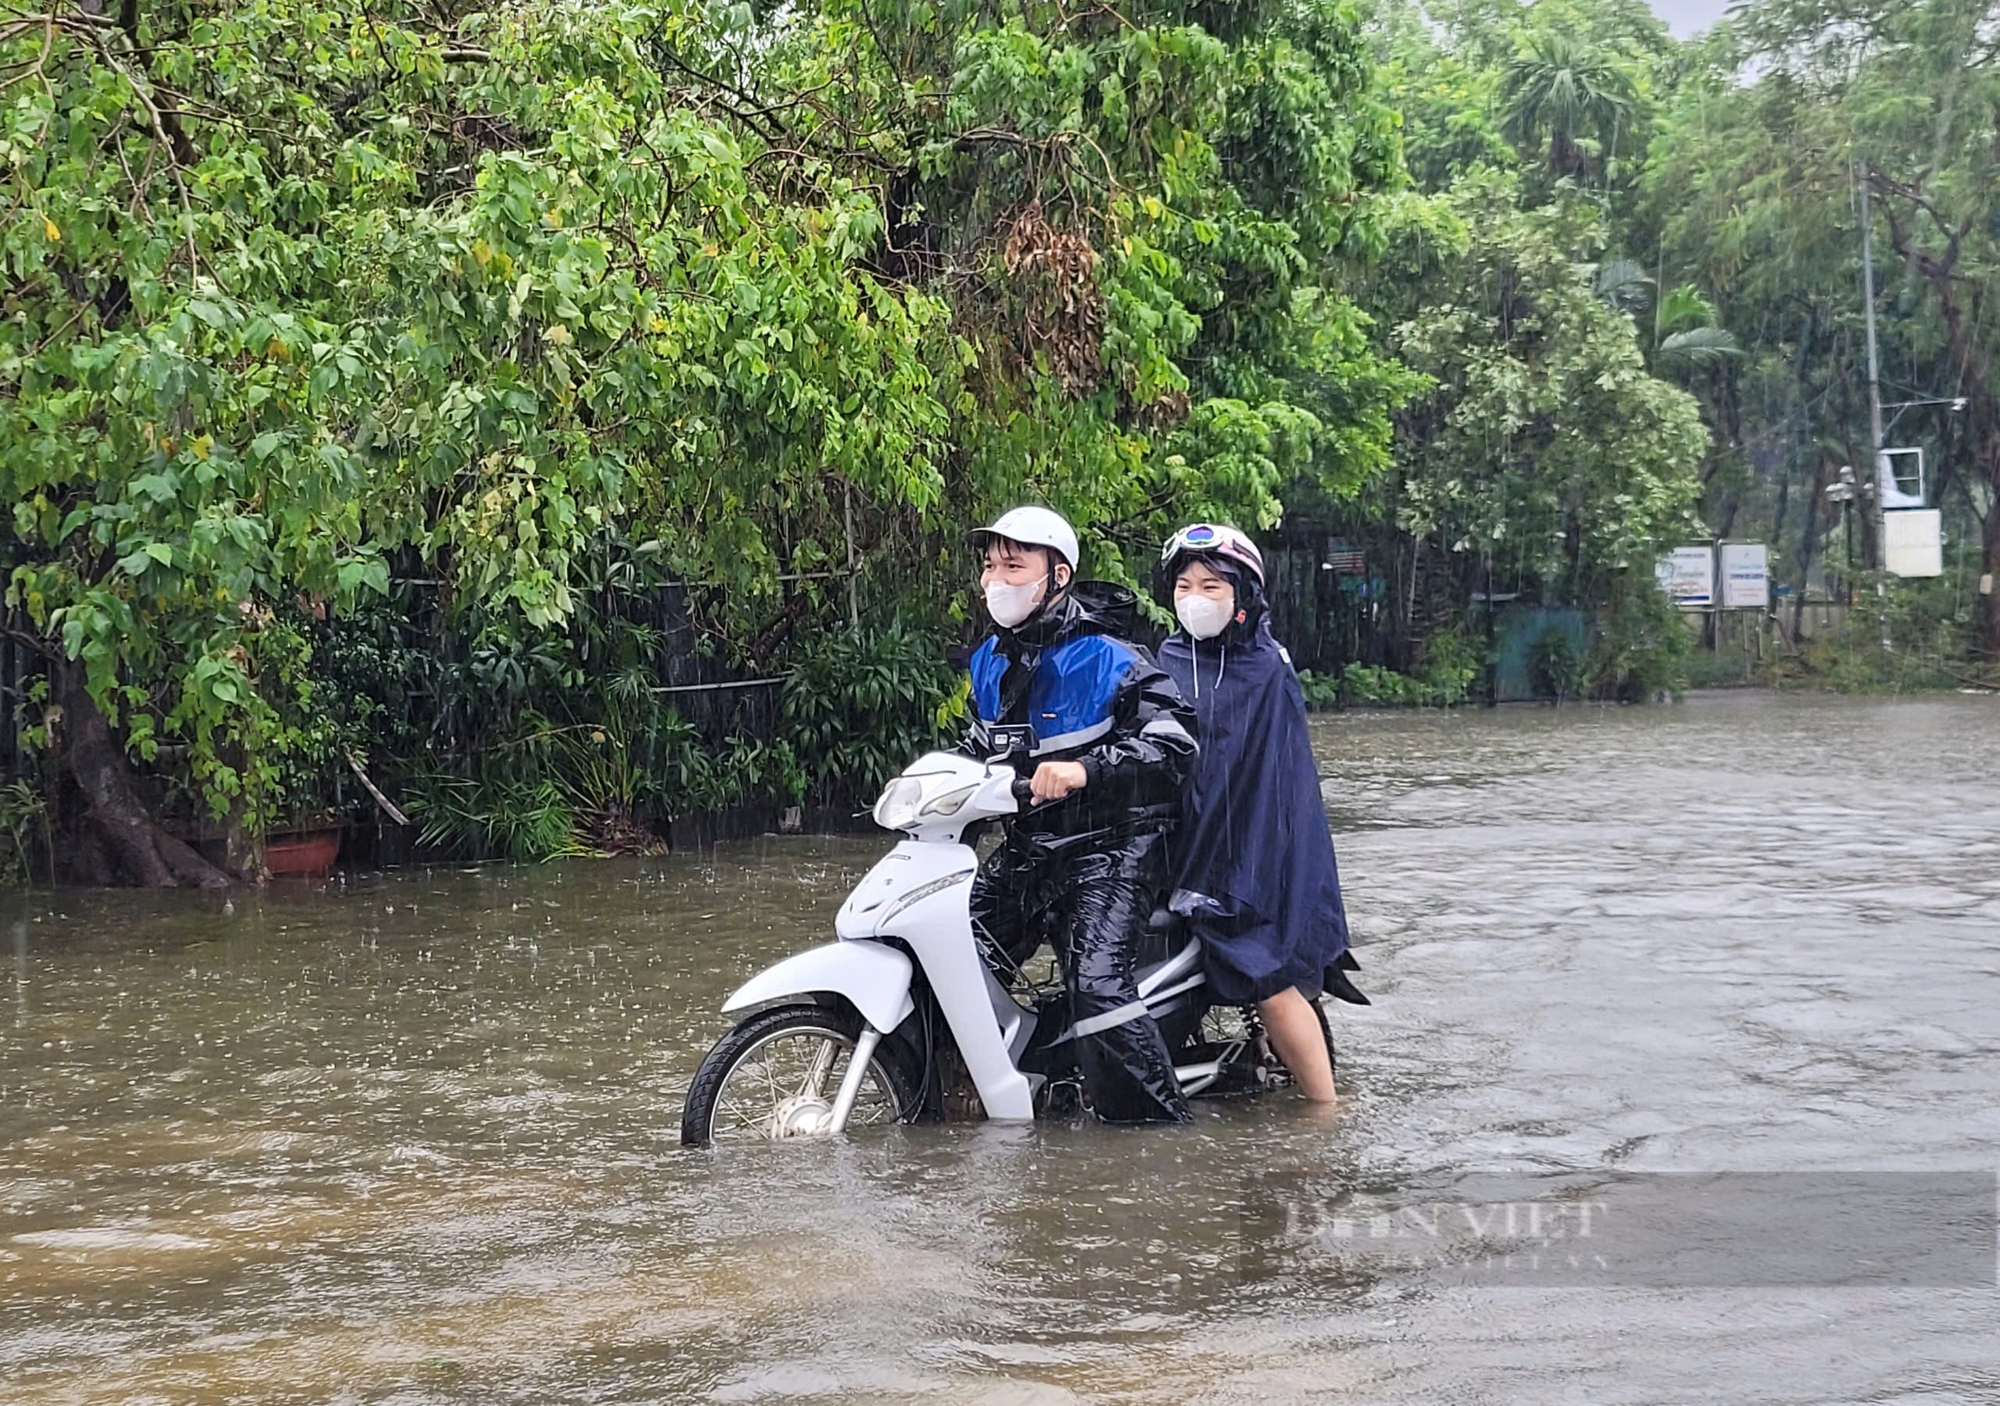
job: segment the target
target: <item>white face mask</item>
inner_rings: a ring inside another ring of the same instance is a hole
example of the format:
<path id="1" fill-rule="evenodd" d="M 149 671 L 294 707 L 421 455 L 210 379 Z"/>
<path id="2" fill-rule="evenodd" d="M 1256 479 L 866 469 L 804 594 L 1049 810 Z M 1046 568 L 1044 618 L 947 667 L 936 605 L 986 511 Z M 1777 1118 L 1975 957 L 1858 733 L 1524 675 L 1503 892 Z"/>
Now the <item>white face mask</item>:
<path id="1" fill-rule="evenodd" d="M 1011 629 L 1027 620 L 1040 603 L 1046 586 L 1045 579 L 1022 585 L 1010 585 L 996 580 L 984 586 L 984 595 L 989 614 L 1001 628 Z"/>
<path id="2" fill-rule="evenodd" d="M 1180 596 L 1175 603 L 1175 612 L 1181 624 L 1195 640 L 1206 640 L 1219 635 L 1230 623 L 1235 613 L 1234 603 L 1197 594 Z"/>

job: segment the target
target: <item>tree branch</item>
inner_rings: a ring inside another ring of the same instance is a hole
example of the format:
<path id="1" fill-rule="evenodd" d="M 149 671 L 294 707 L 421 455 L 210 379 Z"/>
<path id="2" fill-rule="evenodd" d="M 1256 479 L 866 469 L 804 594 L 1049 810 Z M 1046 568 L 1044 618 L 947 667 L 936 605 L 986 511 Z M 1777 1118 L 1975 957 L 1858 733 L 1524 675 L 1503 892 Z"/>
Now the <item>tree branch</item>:
<path id="1" fill-rule="evenodd" d="M 42 636 L 10 627 L 0 627 L 0 637 L 26 648 L 48 660 L 55 661 L 62 657 L 59 651 Z"/>

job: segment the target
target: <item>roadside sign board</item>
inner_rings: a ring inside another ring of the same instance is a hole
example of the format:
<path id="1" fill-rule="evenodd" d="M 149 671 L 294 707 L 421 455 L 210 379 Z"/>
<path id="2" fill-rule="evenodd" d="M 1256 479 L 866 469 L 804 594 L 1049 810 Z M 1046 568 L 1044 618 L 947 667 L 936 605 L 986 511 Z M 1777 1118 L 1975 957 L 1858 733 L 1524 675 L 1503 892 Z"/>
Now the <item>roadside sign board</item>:
<path id="1" fill-rule="evenodd" d="M 1708 545 L 1675 547 L 1659 560 L 1656 569 L 1660 584 L 1676 605 L 1683 607 L 1706 607 L 1714 605 L 1714 548 Z"/>
<path id="2" fill-rule="evenodd" d="M 1936 577 L 1942 574 L 1941 512 L 1937 509 L 1901 509 L 1884 512 L 1884 545 L 1885 567 L 1889 573 L 1903 577 Z"/>
<path id="3" fill-rule="evenodd" d="M 1769 582 L 1767 548 L 1763 543 L 1725 543 L 1721 547 L 1722 608 L 1728 610 L 1746 609 L 1765 610 L 1769 608 Z"/>

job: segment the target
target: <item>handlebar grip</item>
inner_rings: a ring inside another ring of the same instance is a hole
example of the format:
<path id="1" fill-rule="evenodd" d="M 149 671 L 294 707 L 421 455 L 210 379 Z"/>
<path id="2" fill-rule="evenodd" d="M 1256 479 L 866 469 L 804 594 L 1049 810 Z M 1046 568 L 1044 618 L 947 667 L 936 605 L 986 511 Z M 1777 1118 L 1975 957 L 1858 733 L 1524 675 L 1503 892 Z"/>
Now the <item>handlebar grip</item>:
<path id="1" fill-rule="evenodd" d="M 1011 792 L 1018 805 L 1029 806 L 1035 804 L 1031 782 L 1027 779 L 1017 777 L 1011 784 Z"/>

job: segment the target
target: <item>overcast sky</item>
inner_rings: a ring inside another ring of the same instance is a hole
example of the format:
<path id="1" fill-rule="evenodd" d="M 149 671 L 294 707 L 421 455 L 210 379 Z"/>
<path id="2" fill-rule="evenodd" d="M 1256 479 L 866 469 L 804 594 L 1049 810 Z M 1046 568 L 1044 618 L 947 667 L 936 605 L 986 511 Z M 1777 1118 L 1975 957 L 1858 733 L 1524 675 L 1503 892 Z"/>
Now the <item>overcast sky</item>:
<path id="1" fill-rule="evenodd" d="M 1708 28 L 1721 18 L 1729 0 L 1649 0 L 1651 7 L 1668 25 L 1675 37 L 1683 39 Z"/>

